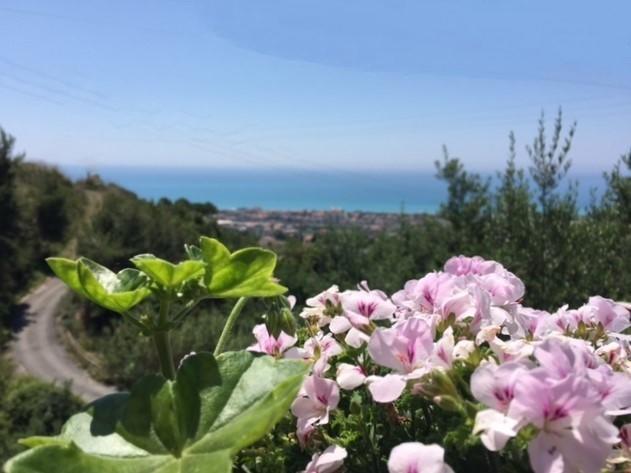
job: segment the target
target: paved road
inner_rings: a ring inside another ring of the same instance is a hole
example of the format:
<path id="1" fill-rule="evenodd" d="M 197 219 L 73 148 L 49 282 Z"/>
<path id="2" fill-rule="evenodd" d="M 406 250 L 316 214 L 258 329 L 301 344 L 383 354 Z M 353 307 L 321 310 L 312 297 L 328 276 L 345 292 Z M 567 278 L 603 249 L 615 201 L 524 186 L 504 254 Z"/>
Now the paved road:
<path id="1" fill-rule="evenodd" d="M 64 284 L 58 279 L 49 278 L 41 285 L 22 299 L 21 304 L 23 308 L 22 317 L 16 328 L 15 337 L 9 348 L 10 357 L 14 360 L 18 368 L 35 377 L 60 384 L 69 380 L 71 391 L 86 401 L 91 401 L 106 394 L 114 392 L 113 388 L 101 384 L 93 379 L 80 367 L 66 350 L 58 335 L 55 323 L 56 309 L 67 290 Z"/>

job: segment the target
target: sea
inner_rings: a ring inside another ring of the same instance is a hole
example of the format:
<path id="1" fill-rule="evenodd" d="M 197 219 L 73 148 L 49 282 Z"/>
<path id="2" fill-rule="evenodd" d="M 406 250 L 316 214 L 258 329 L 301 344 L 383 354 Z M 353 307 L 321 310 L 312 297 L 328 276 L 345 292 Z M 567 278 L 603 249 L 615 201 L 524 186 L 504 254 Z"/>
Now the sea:
<path id="1" fill-rule="evenodd" d="M 435 213 L 447 197 L 447 186 L 431 172 L 411 171 L 356 172 L 352 171 L 314 171 L 298 169 L 268 170 L 249 170 L 177 167 L 115 166 L 90 166 L 66 165 L 59 168 L 72 179 L 82 179 L 89 173 L 100 175 L 104 181 L 117 184 L 148 200 L 185 198 L 193 202 L 211 202 L 221 209 L 259 208 L 267 210 L 338 210 L 376 212 Z M 605 185 L 602 174 L 571 174 L 568 179 L 579 184 L 579 205 L 584 208 L 590 203 L 592 193 L 600 196 Z"/>

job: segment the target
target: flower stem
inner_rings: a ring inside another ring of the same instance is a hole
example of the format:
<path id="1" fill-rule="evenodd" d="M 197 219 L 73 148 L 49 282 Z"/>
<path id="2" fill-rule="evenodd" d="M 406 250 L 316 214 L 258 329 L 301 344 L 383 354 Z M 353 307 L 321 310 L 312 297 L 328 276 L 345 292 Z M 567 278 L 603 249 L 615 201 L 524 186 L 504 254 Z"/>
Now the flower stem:
<path id="1" fill-rule="evenodd" d="M 167 379 L 172 380 L 175 378 L 175 369 L 172 350 L 170 342 L 170 333 L 167 325 L 170 306 L 170 301 L 167 296 L 160 301 L 160 310 L 159 317 L 156 329 L 153 333 L 153 337 L 154 343 L 158 356 L 162 373 Z"/>
<path id="2" fill-rule="evenodd" d="M 225 345 L 235 323 L 243 308 L 248 300 L 248 297 L 240 297 L 236 303 L 233 307 L 229 316 L 225 324 L 221 334 L 214 351 L 214 356 L 221 354 L 224 349 Z"/>
<path id="3" fill-rule="evenodd" d="M 167 379 L 172 380 L 175 378 L 175 369 L 170 341 L 169 331 L 158 331 L 153 333 L 153 338 L 159 359 L 162 373 Z"/>

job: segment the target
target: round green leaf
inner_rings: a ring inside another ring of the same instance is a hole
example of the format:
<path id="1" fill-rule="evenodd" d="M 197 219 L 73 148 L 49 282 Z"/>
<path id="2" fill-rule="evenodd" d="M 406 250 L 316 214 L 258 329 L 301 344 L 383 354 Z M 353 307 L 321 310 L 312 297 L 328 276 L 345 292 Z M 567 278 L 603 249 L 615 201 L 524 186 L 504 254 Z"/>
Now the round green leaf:
<path id="1" fill-rule="evenodd" d="M 306 362 L 291 360 L 277 360 L 267 356 L 259 357 L 245 351 L 224 353 L 217 358 L 208 353 L 201 353 L 187 357 L 182 363 L 175 380 L 170 381 L 158 375 L 142 378 L 129 393 L 118 393 L 99 399 L 84 412 L 73 416 L 66 424 L 60 435 L 55 437 L 32 437 L 22 442 L 31 449 L 11 459 L 5 466 L 6 473 L 107 473 L 111 472 L 134 473 L 194 473 L 198 472 L 229 473 L 232 468 L 232 456 L 265 435 L 286 412 L 298 392 L 308 368 Z"/>
<path id="2" fill-rule="evenodd" d="M 151 292 L 147 286 L 147 277 L 137 270 L 128 268 L 116 273 L 101 265 L 86 258 L 79 258 L 77 267 L 78 278 L 86 296 L 94 302 L 110 310 L 121 313 L 126 312 L 146 298 Z"/>
<path id="3" fill-rule="evenodd" d="M 287 291 L 285 287 L 277 283 L 273 276 L 277 260 L 274 252 L 260 248 L 246 248 L 235 252 L 231 254 L 227 248 L 217 240 L 205 237 L 200 239 L 202 253 L 207 265 L 204 281 L 211 296 L 219 298 L 254 297 L 268 297 L 282 294 Z"/>
<path id="4" fill-rule="evenodd" d="M 132 263 L 157 283 L 164 287 L 173 288 L 179 287 L 182 283 L 203 275 L 206 264 L 202 261 L 194 260 L 188 260 L 174 264 L 150 254 L 138 255 L 131 259 Z"/>

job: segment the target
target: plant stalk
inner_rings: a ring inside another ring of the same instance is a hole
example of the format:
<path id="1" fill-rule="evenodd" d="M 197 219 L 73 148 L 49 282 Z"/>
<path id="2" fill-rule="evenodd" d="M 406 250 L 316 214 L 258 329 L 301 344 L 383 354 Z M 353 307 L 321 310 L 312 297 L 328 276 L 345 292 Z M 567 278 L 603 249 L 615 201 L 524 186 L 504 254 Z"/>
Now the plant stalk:
<path id="1" fill-rule="evenodd" d="M 153 334 L 153 339 L 158 355 L 162 374 L 169 380 L 173 380 L 175 377 L 175 369 L 172 351 L 170 341 L 169 331 L 158 331 Z"/>
<path id="2" fill-rule="evenodd" d="M 228 338 L 237 319 L 248 300 L 248 297 L 240 297 L 236 303 L 233 307 L 229 316 L 225 324 L 217 344 L 213 353 L 215 357 L 222 353 Z"/>
<path id="3" fill-rule="evenodd" d="M 176 374 L 172 350 L 170 342 L 170 332 L 168 328 L 165 328 L 168 318 L 168 314 L 170 306 L 170 301 L 167 299 L 161 301 L 160 306 L 160 311 L 157 329 L 153 334 L 154 343 L 158 356 L 162 373 L 167 379 L 171 380 L 175 379 L 175 374 Z"/>

